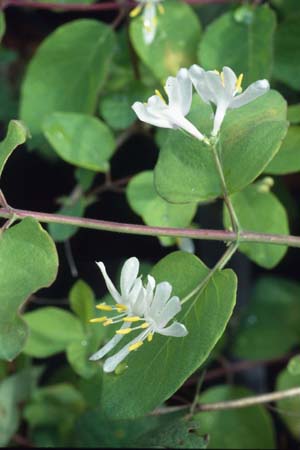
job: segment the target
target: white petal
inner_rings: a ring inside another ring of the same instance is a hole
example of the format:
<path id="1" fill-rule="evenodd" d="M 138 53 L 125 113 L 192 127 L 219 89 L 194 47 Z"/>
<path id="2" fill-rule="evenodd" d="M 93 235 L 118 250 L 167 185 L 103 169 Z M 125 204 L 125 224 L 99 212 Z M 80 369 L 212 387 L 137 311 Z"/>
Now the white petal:
<path id="1" fill-rule="evenodd" d="M 212 133 L 212 136 L 216 136 L 218 133 L 220 129 L 226 113 L 228 107 L 227 103 L 223 102 L 220 102 L 217 107 L 214 118 L 214 125 Z"/>
<path id="2" fill-rule="evenodd" d="M 190 77 L 195 88 L 198 94 L 202 99 L 204 102 L 208 103 L 215 100 L 214 96 L 208 88 L 206 84 L 205 77 L 205 70 L 199 66 L 195 64 L 190 67 L 189 72 Z"/>
<path id="3" fill-rule="evenodd" d="M 267 92 L 270 88 L 269 82 L 266 80 L 258 80 L 250 85 L 242 94 L 238 95 L 234 98 L 230 104 L 230 108 L 238 108 L 245 105 L 250 102 L 254 100 Z"/>
<path id="4" fill-rule="evenodd" d="M 114 371 L 118 364 L 119 364 L 127 357 L 130 352 L 129 347 L 139 341 L 142 341 L 147 336 L 148 332 L 148 330 L 145 331 L 147 332 L 144 331 L 134 339 L 131 341 L 126 345 L 118 352 L 114 355 L 108 358 L 105 362 L 103 368 L 104 372 L 110 372 Z"/>
<path id="5" fill-rule="evenodd" d="M 165 91 L 167 92 L 169 99 L 169 105 L 171 109 L 177 109 L 184 117 L 190 110 L 192 99 L 192 83 L 187 69 L 183 68 L 179 70 L 179 71 L 176 77 L 168 77 L 165 86 Z"/>
<path id="6" fill-rule="evenodd" d="M 166 282 L 160 282 L 156 287 L 156 288 L 153 300 L 150 306 L 149 314 L 153 315 L 154 314 L 160 313 L 164 308 L 167 301 L 170 297 L 172 291 L 172 287 L 170 283 Z"/>
<path id="7" fill-rule="evenodd" d="M 124 336 L 125 335 L 117 334 L 109 341 L 98 351 L 92 355 L 89 359 L 89 360 L 93 361 L 98 360 L 102 358 L 116 346 L 121 340 Z M 124 323 L 121 328 L 128 328 L 128 323 Z"/>
<path id="8" fill-rule="evenodd" d="M 132 106 L 132 108 L 140 120 L 146 123 L 148 123 L 155 126 L 165 128 L 173 128 L 173 124 L 169 122 L 171 121 L 165 117 L 161 115 L 161 111 L 157 111 L 153 112 L 153 107 L 151 113 L 149 110 L 149 106 L 144 104 L 140 102 L 135 102 Z M 158 99 L 158 96 L 154 96 L 152 97 L 157 97 Z"/>
<path id="9" fill-rule="evenodd" d="M 139 267 L 139 262 L 137 258 L 136 257 L 132 257 L 128 259 L 127 259 L 122 268 L 121 272 L 120 283 L 121 291 L 121 295 L 127 297 L 138 275 Z"/>
<path id="10" fill-rule="evenodd" d="M 157 25 L 156 10 L 156 6 L 152 1 L 148 1 L 150 2 L 147 2 L 144 8 L 143 15 L 143 34 L 144 40 L 147 45 L 151 44 L 154 39 L 156 33 Z"/>
<path id="11" fill-rule="evenodd" d="M 237 78 L 235 74 L 231 68 L 225 66 L 224 68 L 223 66 L 223 72 L 225 89 L 233 96 L 236 89 L 236 86 Z"/>
<path id="12" fill-rule="evenodd" d="M 161 329 L 158 331 L 157 332 L 162 335 L 168 336 L 179 337 L 183 337 L 187 335 L 189 333 L 188 332 L 185 326 L 182 324 L 178 322 L 175 322 L 167 328 Z"/>
<path id="13" fill-rule="evenodd" d="M 146 308 L 146 301 L 145 299 L 146 295 L 146 291 L 142 284 L 141 280 L 139 280 L 141 284 L 140 289 L 135 292 L 131 293 L 130 294 L 130 300 L 131 310 L 132 314 L 138 316 L 142 317 L 144 315 Z"/>
<path id="14" fill-rule="evenodd" d="M 181 311 L 181 306 L 179 298 L 174 296 L 169 300 L 164 308 L 159 315 L 157 323 L 158 328 L 162 328 L 173 318 Z"/>
<path id="15" fill-rule="evenodd" d="M 180 128 L 193 136 L 197 139 L 201 141 L 204 139 L 204 135 L 192 124 L 189 120 L 182 116 L 180 117 L 173 116 L 174 122 L 174 128 Z"/>
<path id="16" fill-rule="evenodd" d="M 104 263 L 102 262 L 96 262 L 101 271 L 103 276 L 108 290 L 114 299 L 117 303 L 121 303 L 121 297 L 119 293 L 115 287 L 111 280 L 107 274 Z"/>
<path id="17" fill-rule="evenodd" d="M 205 72 L 205 80 L 208 91 L 211 93 L 212 101 L 214 103 L 217 105 L 220 103 L 230 102 L 232 97 L 231 92 L 227 92 L 222 83 L 221 78 L 218 74 L 213 71 L 209 71 Z"/>

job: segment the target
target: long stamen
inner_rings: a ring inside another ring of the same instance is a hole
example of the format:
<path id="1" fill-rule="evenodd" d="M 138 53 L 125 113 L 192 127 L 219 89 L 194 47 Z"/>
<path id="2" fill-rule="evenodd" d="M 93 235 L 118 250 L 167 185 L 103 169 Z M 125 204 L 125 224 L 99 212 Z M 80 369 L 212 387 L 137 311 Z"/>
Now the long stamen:
<path id="1" fill-rule="evenodd" d="M 143 319 L 138 316 L 132 316 L 130 317 L 131 316 L 123 318 L 123 321 L 126 322 L 135 322 L 143 320 Z"/>
<path id="2" fill-rule="evenodd" d="M 139 5 L 137 6 L 133 9 L 131 10 L 129 14 L 131 18 L 132 17 L 133 18 L 140 14 L 140 13 L 142 9 L 143 8 Z"/>
<path id="3" fill-rule="evenodd" d="M 236 92 L 239 93 L 242 91 L 242 87 L 241 87 L 243 79 L 243 75 L 244 77 L 243 73 L 241 73 L 238 78 L 236 82 Z"/>
<path id="4" fill-rule="evenodd" d="M 224 75 L 222 71 L 220 74 L 220 76 L 222 85 L 225 87 Z"/>
<path id="5" fill-rule="evenodd" d="M 150 342 L 152 341 L 154 334 L 155 333 L 151 332 L 147 335 L 147 341 Z"/>
<path id="6" fill-rule="evenodd" d="M 155 93 L 166 105 L 166 102 L 164 98 L 160 92 L 160 91 L 156 89 L 155 92 Z"/>
<path id="7" fill-rule="evenodd" d="M 101 317 L 95 318 L 89 320 L 90 323 L 101 323 L 106 321 L 109 319 L 105 316 Z"/>
<path id="8" fill-rule="evenodd" d="M 102 311 L 113 311 L 113 307 L 104 303 L 102 303 L 97 305 L 96 304 L 96 308 Z"/>
<path id="9" fill-rule="evenodd" d="M 125 328 L 123 329 L 118 330 L 117 329 L 116 334 L 124 335 L 128 334 L 132 331 L 134 330 L 131 328 Z"/>
<path id="10" fill-rule="evenodd" d="M 158 10 L 160 14 L 164 14 L 165 13 L 165 9 L 163 5 L 159 3 L 157 6 L 158 8 Z"/>
<path id="11" fill-rule="evenodd" d="M 129 351 L 134 351 L 141 347 L 143 344 L 143 342 L 141 341 L 140 341 L 136 342 L 136 343 L 129 346 Z"/>

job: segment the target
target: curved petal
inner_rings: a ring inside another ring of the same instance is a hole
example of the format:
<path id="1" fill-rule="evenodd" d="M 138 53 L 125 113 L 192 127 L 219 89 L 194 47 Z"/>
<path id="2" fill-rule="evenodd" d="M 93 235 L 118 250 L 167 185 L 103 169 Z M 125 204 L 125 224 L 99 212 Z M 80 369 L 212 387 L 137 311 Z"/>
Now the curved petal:
<path id="1" fill-rule="evenodd" d="M 144 122 L 156 126 L 164 128 L 173 128 L 173 124 L 165 117 L 162 115 L 160 110 L 156 110 L 154 114 L 154 107 L 153 109 L 152 107 L 150 112 L 148 104 L 144 104 L 140 102 L 135 102 L 132 106 L 132 108 L 136 114 L 139 119 Z M 152 97 L 157 97 L 158 99 L 157 95 Z"/>
<path id="2" fill-rule="evenodd" d="M 266 80 L 258 80 L 250 85 L 242 94 L 238 95 L 234 98 L 230 104 L 230 108 L 234 109 L 245 105 L 259 97 L 269 91 L 270 87 L 269 82 Z"/>
<path id="3" fill-rule="evenodd" d="M 157 25 L 156 6 L 154 2 L 150 1 L 146 3 L 146 4 L 143 11 L 143 34 L 144 40 L 147 45 L 151 44 L 154 39 L 156 33 Z"/>
<path id="4" fill-rule="evenodd" d="M 207 87 L 205 79 L 205 70 L 199 66 L 195 64 L 190 67 L 189 72 L 190 77 L 193 84 L 198 94 L 202 99 L 205 103 L 208 103 L 215 100 L 215 98 L 208 87 Z"/>
<path id="5" fill-rule="evenodd" d="M 116 346 L 121 340 L 124 336 L 124 335 L 119 334 L 115 334 L 112 339 L 107 342 L 101 349 L 92 355 L 89 359 L 89 360 L 94 361 L 98 360 L 102 358 Z M 123 328 L 127 328 L 128 327 L 128 323 L 123 323 L 121 329 Z"/>
<path id="6" fill-rule="evenodd" d="M 224 67 L 223 68 L 224 84 L 226 91 L 227 91 L 233 96 L 236 89 L 237 78 L 235 74 L 232 69 L 226 66 Z"/>
<path id="7" fill-rule="evenodd" d="M 118 364 L 122 362 L 128 355 L 130 352 L 129 347 L 134 344 L 140 341 L 144 340 L 148 333 L 148 329 L 146 332 L 144 331 L 134 339 L 131 341 L 126 345 L 118 352 L 114 355 L 108 358 L 105 362 L 103 368 L 104 372 L 111 372 L 115 370 Z"/>
<path id="8" fill-rule="evenodd" d="M 136 257 L 132 257 L 128 259 L 127 259 L 122 268 L 121 272 L 120 281 L 121 295 L 127 297 L 137 278 L 139 269 L 139 262 L 137 258 Z"/>
<path id="9" fill-rule="evenodd" d="M 178 72 L 176 77 L 168 77 L 165 86 L 165 91 L 167 92 L 169 99 L 169 108 L 178 110 L 184 117 L 190 110 L 192 99 L 192 83 L 187 69 L 183 68 Z"/>
<path id="10" fill-rule="evenodd" d="M 181 311 L 181 306 L 179 298 L 174 296 L 167 303 L 164 308 L 160 313 L 157 319 L 157 327 L 160 329 L 164 327 L 168 324 L 167 323 Z"/>
<path id="11" fill-rule="evenodd" d="M 103 276 L 108 290 L 116 302 L 117 303 L 122 303 L 121 296 L 115 287 L 111 280 L 107 274 L 105 266 L 103 262 L 96 262 L 96 263 L 100 269 Z"/>
<path id="12" fill-rule="evenodd" d="M 215 104 L 217 105 L 222 102 L 227 103 L 229 103 L 231 99 L 232 95 L 228 92 L 227 92 L 222 83 L 220 75 L 213 71 L 208 71 L 206 72 L 205 73 L 205 80 L 208 90 L 211 94 L 212 99 L 211 101 Z"/>
<path id="13" fill-rule="evenodd" d="M 178 322 L 174 322 L 174 323 L 169 326 L 169 327 L 162 329 L 156 332 L 160 334 L 162 335 L 177 337 L 183 337 L 187 335 L 188 333 L 188 331 L 184 325 Z"/>
<path id="14" fill-rule="evenodd" d="M 149 315 L 154 315 L 160 313 L 164 308 L 166 303 L 170 297 L 172 291 L 172 287 L 170 283 L 166 282 L 162 282 L 158 284 L 157 284 L 152 302 L 149 309 Z"/>
<path id="15" fill-rule="evenodd" d="M 225 102 L 220 102 L 217 107 L 214 118 L 214 125 L 212 133 L 212 136 L 216 136 L 218 133 L 220 129 L 225 116 L 226 112 L 228 108 L 227 104 L 223 103 Z"/>

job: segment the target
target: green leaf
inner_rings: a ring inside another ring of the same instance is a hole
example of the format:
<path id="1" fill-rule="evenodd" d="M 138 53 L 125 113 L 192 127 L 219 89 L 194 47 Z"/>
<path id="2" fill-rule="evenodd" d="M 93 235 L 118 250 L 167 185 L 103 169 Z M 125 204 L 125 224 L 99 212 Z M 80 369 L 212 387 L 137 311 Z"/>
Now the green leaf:
<path id="1" fill-rule="evenodd" d="M 275 53 L 274 76 L 276 79 L 283 82 L 295 90 L 300 90 L 300 82 L 299 78 L 300 66 L 300 48 L 299 44 L 300 36 L 300 15 L 292 15 L 292 16 L 280 23 L 275 34 Z"/>
<path id="2" fill-rule="evenodd" d="M 269 276 L 261 278 L 256 284 L 248 306 L 245 311 L 241 321 L 234 341 L 233 350 L 234 355 L 243 359 L 250 359 L 254 360 L 276 358 L 284 355 L 292 348 L 300 343 L 300 306 L 299 302 L 300 292 L 300 285 L 296 283 L 282 278 Z"/>
<path id="3" fill-rule="evenodd" d="M 278 409 L 278 413 L 282 420 L 285 424 L 295 439 L 300 440 L 300 418 L 299 414 L 300 406 L 300 396 L 295 396 L 290 398 L 280 400 L 276 402 L 276 406 Z M 288 369 L 284 369 L 279 375 L 276 382 L 276 390 L 280 391 L 293 388 L 299 388 L 300 384 L 300 374 L 292 374 Z"/>
<path id="4" fill-rule="evenodd" d="M 131 107 L 134 102 L 137 101 L 145 102 L 151 94 L 151 90 L 138 81 L 130 81 L 123 89 L 108 94 L 101 98 L 99 106 L 99 111 L 101 115 L 107 123 L 110 126 L 114 129 L 121 130 L 125 129 L 134 123 L 136 119 L 136 115 L 133 111 Z"/>
<path id="5" fill-rule="evenodd" d="M 288 217 L 284 207 L 272 192 L 266 192 L 269 188 L 264 185 L 264 179 L 231 196 L 231 200 L 242 229 L 249 231 L 289 235 Z M 279 246 L 267 244 L 251 243 L 240 243 L 239 250 L 247 255 L 252 261 L 265 268 L 269 269 L 277 265 L 284 256 L 287 250 L 287 246 Z M 223 209 L 224 225 L 227 229 L 231 226 L 230 218 L 225 204 Z"/>
<path id="6" fill-rule="evenodd" d="M 16 147 L 22 144 L 26 141 L 27 135 L 27 130 L 23 124 L 19 121 L 13 120 L 9 122 L 7 134 L 4 140 L 0 144 L 0 178 L 7 160 Z"/>
<path id="7" fill-rule="evenodd" d="M 297 376 L 295 375 L 300 375 L 300 355 L 297 355 L 290 359 L 290 360 L 287 367 L 288 372 L 292 375 Z"/>
<path id="8" fill-rule="evenodd" d="M 207 358 L 221 336 L 231 315 L 235 303 L 236 289 L 236 275 L 230 270 L 225 270 L 221 272 L 216 272 L 201 292 L 185 303 L 176 320 L 185 324 L 189 334 L 183 338 L 166 337 L 157 334 L 151 343 L 146 343 L 139 351 L 130 353 L 126 361 L 128 368 L 121 375 L 104 374 L 104 381 L 102 405 L 107 415 L 116 418 L 132 418 L 143 415 L 157 406 L 172 395 L 183 383 Z M 204 280 L 210 271 L 196 256 L 183 252 L 174 252 L 161 260 L 154 268 L 152 273 L 157 282 L 164 281 L 169 281 L 173 287 L 172 294 L 178 296 L 182 299 Z"/>
<path id="9" fill-rule="evenodd" d="M 287 120 L 292 124 L 299 124 L 300 122 L 300 104 L 294 104 L 296 105 L 292 105 L 288 106 L 287 115 Z"/>
<path id="10" fill-rule="evenodd" d="M 82 280 L 78 280 L 72 288 L 69 295 L 71 308 L 81 321 L 85 334 L 84 340 L 71 342 L 67 349 L 67 358 L 73 369 L 83 378 L 89 379 L 95 375 L 99 371 L 98 367 L 89 360 L 90 356 L 97 351 L 104 338 L 106 331 L 102 326 L 91 326 L 88 321 L 95 316 L 95 303 L 94 294 L 90 287 Z"/>
<path id="11" fill-rule="evenodd" d="M 133 46 L 141 59 L 159 80 L 165 80 L 169 75 L 175 75 L 180 68 L 188 66 L 195 62 L 197 45 L 199 41 L 201 32 L 201 26 L 198 17 L 190 6 L 183 2 L 173 0 L 168 2 L 164 2 L 163 6 L 165 10 L 164 14 L 158 14 L 157 18 L 158 22 L 156 35 L 153 42 L 149 45 L 144 42 L 143 33 L 143 20 L 141 16 L 131 21 L 130 28 L 130 35 Z"/>
<path id="12" fill-rule="evenodd" d="M 7 378 L 0 383 L 0 410 L 1 414 L 0 427 L 0 446 L 5 447 L 9 442 L 11 438 L 18 429 L 20 418 L 20 403 L 28 401 L 41 370 L 34 369 L 25 369 Z"/>
<path id="13" fill-rule="evenodd" d="M 114 52 L 115 44 L 115 37 L 112 28 L 96 20 L 80 19 L 63 25 L 58 28 L 43 41 L 30 63 L 22 86 L 21 107 L 20 111 L 21 117 L 28 126 L 33 136 L 41 139 L 42 125 L 46 117 L 53 112 L 78 112 L 92 115 L 95 110 L 99 91 L 107 75 L 111 58 Z"/>
<path id="14" fill-rule="evenodd" d="M 48 225 L 49 232 L 53 239 L 57 242 L 61 242 L 65 241 L 69 239 L 78 231 L 78 227 L 73 225 L 55 223 L 53 222 Z M 85 202 L 82 197 L 74 203 L 70 205 L 66 205 L 59 209 L 56 214 L 63 215 L 78 217 L 82 217 L 84 213 L 85 209 Z"/>
<path id="15" fill-rule="evenodd" d="M 290 126 L 287 134 L 279 151 L 275 157 L 266 168 L 265 172 L 272 174 L 284 174 L 296 172 L 300 171 L 300 126 Z"/>
<path id="16" fill-rule="evenodd" d="M 245 78 L 245 84 L 247 85 L 259 79 L 266 78 L 270 78 L 272 66 L 273 46 L 273 37 L 276 24 L 276 17 L 273 11 L 266 5 L 259 7 L 249 6 L 242 6 L 235 11 L 231 11 L 219 17 L 207 27 L 200 44 L 198 52 L 198 58 L 200 65 L 207 69 L 212 70 L 216 69 L 221 70 L 223 66 L 229 66 L 238 74 L 243 73 Z"/>
<path id="17" fill-rule="evenodd" d="M 19 311 L 20 307 L 30 295 L 43 287 L 49 286 L 54 280 L 57 274 L 58 260 L 56 249 L 54 243 L 44 229 L 33 218 L 26 218 L 21 223 L 10 228 L 0 236 L 0 265 L 1 269 L 0 286 L 0 359 L 11 360 L 18 355 L 24 346 L 28 333 L 28 329 L 26 324 L 20 316 Z"/>
<path id="18" fill-rule="evenodd" d="M 153 180 L 153 171 L 146 171 L 140 173 L 131 179 L 126 192 L 128 201 L 133 211 L 142 217 L 144 222 L 150 226 L 177 227 L 185 227 L 189 226 L 196 212 L 197 204 L 179 205 L 172 204 L 167 202 L 158 195 L 154 187 Z M 160 239 L 163 245 L 169 245 L 174 243 L 174 238 L 162 237 Z"/>
<path id="19" fill-rule="evenodd" d="M 162 448 L 170 448 L 175 449 L 179 448 L 192 449 L 207 449 L 207 440 L 200 435 L 200 431 L 202 433 L 201 427 L 193 421 L 179 418 L 166 425 L 150 431 L 138 441 L 141 447 Z"/>
<path id="20" fill-rule="evenodd" d="M 90 189 L 94 181 L 96 174 L 95 172 L 78 167 L 75 171 L 75 178 L 78 183 L 79 183 L 83 190 L 85 192 Z"/>
<path id="21" fill-rule="evenodd" d="M 4 33 L 5 35 L 6 28 L 5 17 L 3 12 L 1 10 L 0 15 L 0 41 L 2 40 Z"/>
<path id="22" fill-rule="evenodd" d="M 46 138 L 61 158 L 70 163 L 83 168 L 100 172 L 106 172 L 109 168 L 109 159 L 112 155 L 115 148 L 115 140 L 113 135 L 109 128 L 101 121 L 97 118 L 82 114 L 74 113 L 53 113 L 47 117 L 43 124 L 43 130 Z"/>
<path id="23" fill-rule="evenodd" d="M 286 114 L 286 102 L 276 91 L 272 91 L 241 108 L 228 111 L 222 127 L 220 142 L 224 174 L 229 192 L 233 193 L 244 188 L 258 176 L 278 151 L 287 129 Z M 168 201 L 176 203 L 184 203 L 211 200 L 221 195 L 221 187 L 211 151 L 207 146 L 193 138 L 184 134 L 180 131 L 170 130 L 167 139 L 161 148 L 154 175 L 155 186 L 159 194 Z M 195 94 L 189 118 L 201 132 L 209 135 L 212 129 L 212 110 L 210 106 L 202 102 L 199 97 Z"/>
<path id="24" fill-rule="evenodd" d="M 209 434 L 209 443 L 207 448 L 212 449 L 216 449 L 220 448 L 225 449 L 276 449 L 275 433 L 270 413 L 262 406 L 254 406 L 247 408 L 206 412 L 202 412 L 194 416 L 194 420 L 198 422 L 202 434 Z M 199 396 L 199 400 L 202 404 L 234 400 L 253 395 L 253 393 L 247 389 L 239 387 L 233 387 L 224 385 L 220 385 L 209 389 Z M 234 429 L 234 433 L 229 431 Z"/>
<path id="25" fill-rule="evenodd" d="M 68 345 L 74 342 L 82 342 L 85 336 L 84 335 L 82 326 L 79 320 L 71 313 L 62 309 L 54 307 L 43 307 L 31 312 L 27 313 L 23 316 L 30 330 L 30 334 L 24 349 L 24 352 L 29 355 L 35 357 L 42 358 L 64 351 Z"/>

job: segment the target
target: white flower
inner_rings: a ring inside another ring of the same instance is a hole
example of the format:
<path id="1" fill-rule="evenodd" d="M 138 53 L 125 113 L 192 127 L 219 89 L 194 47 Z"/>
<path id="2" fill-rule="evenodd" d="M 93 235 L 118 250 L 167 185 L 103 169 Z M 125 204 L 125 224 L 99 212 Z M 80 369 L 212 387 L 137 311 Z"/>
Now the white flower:
<path id="1" fill-rule="evenodd" d="M 143 8 L 143 34 L 144 40 L 147 45 L 151 44 L 154 39 L 156 32 L 158 20 L 156 10 L 157 6 L 161 15 L 164 11 L 164 7 L 159 2 L 163 0 L 139 0 L 139 5 L 134 8 L 130 13 L 130 17 L 136 17 L 141 11 Z"/>
<path id="2" fill-rule="evenodd" d="M 114 371 L 118 364 L 124 360 L 130 352 L 136 350 L 142 345 L 146 338 L 150 343 L 155 333 L 167 336 L 182 337 L 186 335 L 187 331 L 184 325 L 174 321 L 171 325 L 167 326 L 171 319 L 181 310 L 181 306 L 179 298 L 174 296 L 170 298 L 172 287 L 168 282 L 159 283 L 155 288 L 155 281 L 153 277 L 148 275 L 147 286 L 143 286 L 140 278 L 137 278 L 139 266 L 138 258 L 129 258 L 124 265 L 121 274 L 121 293 L 118 292 L 108 276 L 103 263 L 98 263 L 103 275 L 108 289 L 116 302 L 116 307 L 104 304 L 97 305 L 98 309 L 105 311 L 115 311 L 119 314 L 112 318 L 106 316 L 90 320 L 95 323 L 101 322 L 106 326 L 114 323 L 123 322 L 122 327 L 116 331 L 116 335 L 96 353 L 90 357 L 90 360 L 97 360 L 103 357 L 116 346 L 125 335 L 137 330 L 142 330 L 141 333 L 128 343 L 118 352 L 106 360 L 103 368 L 105 372 L 110 372 Z M 131 323 L 141 322 L 141 325 L 131 328 Z"/>
<path id="3" fill-rule="evenodd" d="M 218 134 L 227 110 L 241 107 L 254 100 L 267 92 L 270 88 L 268 80 L 259 80 L 253 83 L 241 94 L 241 86 L 243 77 L 243 73 L 237 78 L 234 72 L 228 67 L 223 67 L 223 70 L 220 74 L 216 71 L 206 71 L 202 68 L 194 64 L 189 70 L 189 73 L 196 90 L 205 103 L 209 103 L 210 102 L 216 105 L 216 110 L 214 118 L 214 125 L 212 135 L 215 136 Z"/>
<path id="4" fill-rule="evenodd" d="M 179 298 L 174 296 L 170 298 L 172 287 L 168 282 L 162 282 L 157 285 L 154 293 L 148 292 L 147 298 L 147 307 L 144 316 L 144 326 L 145 328 L 140 334 L 127 344 L 117 353 L 106 360 L 103 368 L 105 372 L 111 372 L 115 370 L 118 364 L 120 364 L 128 355 L 132 351 L 134 351 L 141 347 L 146 339 L 151 342 L 155 333 L 157 333 L 165 336 L 180 337 L 186 336 L 188 332 L 185 326 L 178 322 L 173 322 L 171 325 L 167 326 L 168 324 L 175 316 L 181 310 L 181 306 Z M 132 328 L 134 331 L 136 328 Z"/>
<path id="5" fill-rule="evenodd" d="M 132 107 L 140 120 L 155 126 L 166 128 L 180 129 L 184 130 L 193 136 L 200 140 L 204 140 L 205 136 L 188 120 L 185 117 L 188 113 L 190 109 L 192 100 L 192 85 L 187 68 L 182 68 L 175 77 L 168 77 L 165 87 L 165 90 L 168 96 L 169 101 L 168 105 L 157 90 L 156 94 L 148 99 L 148 103 L 135 102 Z"/>

